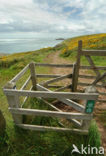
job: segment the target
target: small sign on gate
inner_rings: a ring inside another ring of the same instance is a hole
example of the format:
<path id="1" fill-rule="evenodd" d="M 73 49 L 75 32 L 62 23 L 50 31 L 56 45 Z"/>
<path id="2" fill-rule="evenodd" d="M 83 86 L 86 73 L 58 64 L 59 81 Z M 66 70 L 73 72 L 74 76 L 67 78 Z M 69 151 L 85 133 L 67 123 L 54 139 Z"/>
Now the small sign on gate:
<path id="1" fill-rule="evenodd" d="M 94 100 L 88 100 L 86 105 L 85 112 L 88 113 L 92 113 L 94 108 L 95 102 Z"/>

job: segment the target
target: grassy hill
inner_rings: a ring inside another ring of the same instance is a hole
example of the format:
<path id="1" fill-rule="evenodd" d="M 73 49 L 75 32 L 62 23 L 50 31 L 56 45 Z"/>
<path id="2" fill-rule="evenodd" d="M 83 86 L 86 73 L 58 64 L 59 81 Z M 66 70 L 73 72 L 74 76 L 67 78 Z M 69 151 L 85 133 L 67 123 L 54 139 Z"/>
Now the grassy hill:
<path id="1" fill-rule="evenodd" d="M 59 48 L 61 49 L 61 56 L 66 58 L 70 59 L 70 61 L 74 62 L 76 60 L 76 56 L 78 45 L 78 41 L 81 40 L 83 41 L 83 49 L 96 49 L 100 50 L 99 49 L 103 50 L 106 49 L 106 32 L 105 34 L 101 34 L 89 35 L 76 37 L 68 39 L 62 42 L 62 45 L 61 43 Z M 106 65 L 106 57 L 101 57 L 95 56 L 97 57 L 92 57 L 94 61 L 97 65 Z M 81 62 L 82 64 L 86 64 L 88 63 L 84 57 L 81 58 Z"/>
<path id="2" fill-rule="evenodd" d="M 45 63 L 46 60 L 47 62 L 47 56 L 51 53 L 58 51 L 58 50 L 61 51 L 60 57 L 63 57 L 70 60 L 70 62 L 74 62 L 76 58 L 76 52 L 78 44 L 78 40 L 83 40 L 84 43 L 83 48 L 90 49 L 106 49 L 106 34 L 98 34 L 96 35 L 92 35 L 76 37 L 74 38 L 68 39 L 64 41 L 60 44 L 52 48 L 51 47 L 29 52 L 12 54 L 12 55 L 1 56 L 0 59 L 0 109 L 3 113 L 6 120 L 7 125 L 5 134 L 3 134 L 0 138 L 0 155 L 3 156 L 7 155 L 14 156 L 30 156 L 28 155 L 34 156 L 32 155 L 41 156 L 70 156 L 72 148 L 72 143 L 76 144 L 78 148 L 83 143 L 86 147 L 88 144 L 99 147 L 100 145 L 100 135 L 97 129 L 96 123 L 93 121 L 88 136 L 81 136 L 69 133 L 65 133 L 47 132 L 46 133 L 42 132 L 36 132 L 26 131 L 18 128 L 14 126 L 13 120 L 8 110 L 8 106 L 6 98 L 2 90 L 2 87 L 14 76 L 28 63 L 32 61 Z M 47 118 L 37 118 L 36 121 L 34 119 L 32 123 L 36 122 L 39 124 L 44 124 L 48 125 L 48 123 L 53 126 L 57 126 L 59 124 L 58 123 L 57 119 Z M 48 109 L 48 107 L 43 104 L 42 101 L 38 101 L 34 99 L 33 98 L 30 102 L 32 106 L 32 108 L 41 108 L 41 103 L 43 109 Z M 99 58 L 101 57 L 95 57 L 95 62 L 100 65 L 106 65 L 105 57 Z M 45 73 L 50 72 L 49 68 L 48 71 L 43 68 L 40 69 L 37 70 L 40 74 L 43 69 L 43 73 Z M 82 57 L 82 64 L 87 64 L 86 60 Z"/>

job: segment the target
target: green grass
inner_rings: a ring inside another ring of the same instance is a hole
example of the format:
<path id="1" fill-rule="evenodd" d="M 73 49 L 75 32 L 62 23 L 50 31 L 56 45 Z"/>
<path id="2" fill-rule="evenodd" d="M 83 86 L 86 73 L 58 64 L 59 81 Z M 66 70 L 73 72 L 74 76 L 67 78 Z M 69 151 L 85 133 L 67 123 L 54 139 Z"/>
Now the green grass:
<path id="1" fill-rule="evenodd" d="M 51 53 L 56 51 L 57 50 L 63 50 L 66 45 L 67 41 L 63 41 L 65 42 L 54 48 L 46 48 L 36 51 L 24 53 L 17 54 L 13 54 L 8 56 L 2 56 L 0 59 L 0 109 L 3 113 L 6 120 L 6 132 L 2 135 L 4 136 L 0 136 L 0 156 L 33 156 L 66 156 L 71 155 L 72 145 L 73 144 L 77 145 L 80 149 L 80 145 L 83 144 L 86 146 L 89 144 L 93 146 L 95 145 L 95 146 L 99 147 L 101 143 L 100 140 L 100 136 L 95 122 L 93 121 L 90 128 L 88 136 L 79 135 L 70 133 L 45 132 L 41 132 L 25 130 L 19 128 L 14 125 L 12 117 L 9 111 L 8 110 L 8 106 L 6 98 L 2 90 L 2 87 L 10 80 L 27 64 L 32 61 L 46 63 L 45 60 L 47 60 L 47 56 Z M 57 118 L 40 117 L 35 117 L 31 116 L 31 117 L 24 116 L 24 123 L 36 124 L 41 125 L 60 126 L 59 121 Z M 32 98 L 28 100 L 24 107 L 27 107 L 41 109 L 52 109 L 43 102 Z M 37 69 L 37 73 L 50 73 L 50 68 L 38 67 Z M 23 82 L 27 79 L 29 72 L 29 70 L 24 76 L 23 78 L 18 81 L 17 86 L 19 88 L 22 86 Z M 76 57 L 76 53 L 74 48 L 74 52 L 73 52 L 67 57 L 65 58 L 74 60 Z M 95 57 L 95 58 L 96 63 L 99 59 Z M 103 62 L 99 63 L 103 65 Z M 82 61 L 86 64 L 86 62 Z M 70 41 L 70 39 L 67 40 Z"/>
<path id="2" fill-rule="evenodd" d="M 5 155 L 12 156 L 20 156 L 18 155 L 27 156 L 27 155 L 34 156 L 32 155 L 41 156 L 70 156 L 71 154 L 72 148 L 73 150 L 72 145 L 74 144 L 78 147 L 79 151 L 82 143 L 86 148 L 89 144 L 92 147 L 96 146 L 95 147 L 99 148 L 101 144 L 100 137 L 97 126 L 95 121 L 92 121 L 90 127 L 88 136 L 80 135 L 69 132 L 66 133 L 62 132 L 44 132 L 25 130 L 21 129 L 15 126 L 12 122 L 12 120 L 9 124 L 9 128 L 8 126 L 7 129 L 6 133 L 4 137 L 4 141 L 3 139 L 0 141 L 4 142 L 2 143 L 0 151 L 1 151 L 3 156 Z M 24 123 L 31 124 L 43 125 L 52 126 L 60 126 L 58 123 L 58 119 L 54 118 L 46 117 L 40 117 L 34 116 L 36 117 L 30 116 L 31 117 L 25 116 L 24 117 Z M 29 98 L 24 107 L 30 108 L 43 109 L 49 109 L 51 110 L 45 103 L 40 100 L 38 100 L 34 98 Z M 76 156 L 79 154 L 75 153 L 77 154 L 72 154 L 72 156 Z M 29 104 L 30 102 L 30 106 Z"/>

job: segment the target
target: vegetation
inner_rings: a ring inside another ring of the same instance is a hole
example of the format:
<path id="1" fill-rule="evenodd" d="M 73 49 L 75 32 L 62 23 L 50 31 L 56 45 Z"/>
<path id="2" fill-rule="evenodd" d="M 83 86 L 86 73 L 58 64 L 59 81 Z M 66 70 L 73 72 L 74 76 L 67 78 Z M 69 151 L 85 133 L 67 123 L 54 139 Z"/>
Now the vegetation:
<path id="1" fill-rule="evenodd" d="M 39 156 L 71 156 L 72 144 L 75 144 L 80 150 L 80 145 L 83 144 L 86 146 L 89 144 L 93 146 L 99 147 L 101 145 L 100 136 L 95 121 L 92 121 L 88 136 L 79 135 L 68 133 L 46 132 L 40 132 L 25 130 L 19 128 L 14 125 L 12 117 L 9 111 L 8 110 L 8 105 L 6 99 L 2 90 L 2 87 L 14 76 L 28 63 L 32 61 L 39 62 L 45 62 L 45 60 L 47 60 L 48 53 L 49 54 L 56 51 L 56 50 L 60 50 L 61 52 L 61 56 L 69 59 L 73 61 L 75 60 L 76 56 L 77 42 L 82 39 L 84 42 L 84 48 L 88 48 L 86 49 L 92 48 L 96 48 L 97 50 L 97 46 L 98 44 L 98 49 L 105 49 L 106 47 L 106 34 L 97 34 L 99 35 L 84 36 L 68 39 L 64 41 L 59 45 L 53 48 L 46 48 L 35 51 L 17 54 L 8 55 L 0 57 L 0 109 L 3 113 L 6 120 L 6 124 L 7 124 L 5 133 L 0 136 L 0 156 L 31 156 L 29 155 L 34 156 L 32 155 Z M 60 126 L 58 119 L 56 118 L 38 117 L 34 118 L 33 116 L 29 118 L 25 116 L 24 117 L 24 123 L 28 123 L 42 125 Z M 29 99 L 29 100 L 25 105 L 25 107 L 29 107 L 29 102 L 31 108 L 44 109 L 50 109 L 47 105 L 40 100 L 33 99 Z M 43 73 L 49 73 L 51 69 L 46 70 L 42 67 L 38 68 L 37 72 L 41 73 L 43 70 Z M 106 64 L 105 60 L 100 62 L 100 58 L 96 57 L 95 56 L 95 61 L 100 64 L 105 65 L 106 65 Z M 19 81 L 18 87 L 20 87 L 23 82 L 26 78 L 27 78 L 28 74 L 27 72 L 24 78 L 23 76 L 23 79 Z M 83 63 L 87 63 L 86 62 L 83 57 Z M 102 58 L 102 60 L 104 59 L 106 58 Z"/>
<path id="2" fill-rule="evenodd" d="M 64 57 L 68 58 L 69 59 L 73 62 L 75 62 L 76 58 L 76 54 L 78 46 L 78 41 L 81 40 L 83 41 L 83 49 L 99 49 L 97 50 L 102 49 L 102 50 L 106 49 L 106 34 L 94 34 L 96 35 L 92 35 L 82 36 L 76 37 L 63 41 L 60 47 L 62 48 L 61 52 L 61 56 Z M 97 65 L 102 65 L 100 66 L 104 65 L 105 67 L 106 63 L 106 57 L 102 57 L 96 56 L 97 57 L 92 57 L 94 61 Z M 81 59 L 81 63 L 84 64 L 88 64 L 88 63 L 85 58 L 86 57 L 82 57 Z"/>

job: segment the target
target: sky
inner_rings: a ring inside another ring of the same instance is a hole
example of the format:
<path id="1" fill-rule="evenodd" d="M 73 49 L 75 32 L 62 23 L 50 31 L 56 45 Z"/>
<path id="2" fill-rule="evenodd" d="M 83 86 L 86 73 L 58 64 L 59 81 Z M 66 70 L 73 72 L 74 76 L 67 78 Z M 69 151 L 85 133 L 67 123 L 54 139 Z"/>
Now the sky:
<path id="1" fill-rule="evenodd" d="M 17 36 L 19 37 L 24 35 L 25 36 L 36 37 L 34 36 L 41 37 L 65 37 L 69 37 L 87 34 L 101 33 L 105 33 L 106 31 L 106 0 L 9 0 L 0 0 L 0 37 L 2 37 L 13 36 L 13 37 Z"/>

